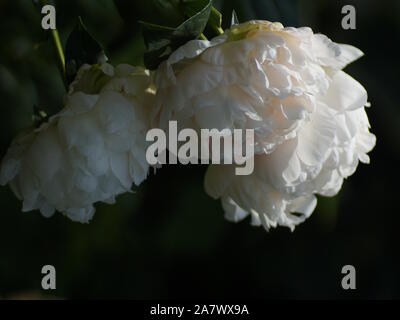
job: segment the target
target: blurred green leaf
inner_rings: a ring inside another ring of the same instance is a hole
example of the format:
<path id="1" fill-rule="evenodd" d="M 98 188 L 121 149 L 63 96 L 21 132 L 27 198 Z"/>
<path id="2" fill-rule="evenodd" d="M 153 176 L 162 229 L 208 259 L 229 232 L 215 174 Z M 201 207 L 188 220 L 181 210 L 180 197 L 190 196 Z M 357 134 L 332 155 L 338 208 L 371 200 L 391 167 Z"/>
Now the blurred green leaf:
<path id="1" fill-rule="evenodd" d="M 82 65 L 86 63 L 89 64 L 95 64 L 107 60 L 105 56 L 104 51 L 101 45 L 89 34 L 80 17 L 79 16 L 77 24 L 74 29 L 69 36 L 66 43 L 65 58 L 66 75 L 68 84 L 72 82 L 75 77 L 77 72 Z"/>

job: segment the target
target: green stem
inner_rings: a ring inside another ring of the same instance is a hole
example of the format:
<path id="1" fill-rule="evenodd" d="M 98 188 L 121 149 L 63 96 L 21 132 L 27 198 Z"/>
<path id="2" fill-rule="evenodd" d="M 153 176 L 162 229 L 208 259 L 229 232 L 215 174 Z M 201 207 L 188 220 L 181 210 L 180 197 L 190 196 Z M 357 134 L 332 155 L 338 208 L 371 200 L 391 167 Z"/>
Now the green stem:
<path id="1" fill-rule="evenodd" d="M 208 40 L 206 36 L 202 33 L 201 33 L 199 37 L 201 40 Z"/>
<path id="2" fill-rule="evenodd" d="M 220 34 L 220 35 L 224 33 L 224 30 L 220 27 L 217 27 L 213 28 L 216 32 Z"/>
<path id="3" fill-rule="evenodd" d="M 51 32 L 52 41 L 55 48 L 58 63 L 58 67 L 59 69 L 61 74 L 62 80 L 66 89 L 68 90 L 68 87 L 66 79 L 65 58 L 63 50 L 58 31 L 57 29 L 52 29 Z M 40 0 L 40 3 L 41 7 L 47 5 L 47 1 L 45 0 Z"/>
<path id="4" fill-rule="evenodd" d="M 59 68 L 64 84 L 67 88 L 66 82 L 66 78 L 65 59 L 64 54 L 59 35 L 57 29 L 53 29 L 55 30 L 51 30 L 51 33 L 54 46 L 55 46 Z"/>
<path id="5" fill-rule="evenodd" d="M 221 27 L 211 24 L 209 24 L 209 28 L 210 26 L 211 28 L 214 32 L 216 32 L 217 35 L 220 35 L 224 33 L 224 31 Z M 213 6 L 211 6 L 211 11 L 210 15 L 218 15 L 219 13 L 219 11 Z"/>

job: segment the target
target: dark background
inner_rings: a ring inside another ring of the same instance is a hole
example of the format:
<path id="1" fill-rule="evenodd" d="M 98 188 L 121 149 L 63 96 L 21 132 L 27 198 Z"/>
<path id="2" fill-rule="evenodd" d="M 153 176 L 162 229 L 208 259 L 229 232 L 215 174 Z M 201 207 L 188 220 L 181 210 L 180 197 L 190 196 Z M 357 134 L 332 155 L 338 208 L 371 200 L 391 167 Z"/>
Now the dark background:
<path id="1" fill-rule="evenodd" d="M 372 107 L 367 110 L 378 143 L 370 155 L 371 165 L 360 165 L 355 174 L 345 182 L 340 194 L 333 198 L 320 197 L 317 208 L 311 217 L 292 232 L 286 228 L 273 229 L 268 233 L 261 228 L 251 227 L 247 221 L 235 224 L 225 221 L 220 203 L 207 196 L 203 190 L 204 166 L 166 166 L 155 175 L 151 175 L 133 194 L 120 196 L 115 206 L 99 204 L 93 220 L 89 225 L 74 223 L 60 214 L 46 220 L 38 212 L 21 213 L 21 204 L 7 187 L 0 187 L 0 297 L 13 298 L 201 298 L 400 298 L 399 203 L 400 124 L 399 79 L 400 2 L 384 0 L 343 1 L 274 1 L 270 0 L 236 1 L 227 0 L 214 2 L 224 15 L 225 28 L 229 25 L 232 9 L 236 9 L 240 22 L 255 18 L 278 21 L 291 26 L 310 26 L 314 31 L 326 34 L 335 41 L 354 45 L 364 51 L 366 56 L 345 69 L 366 87 Z M 31 125 L 32 107 L 35 103 L 51 114 L 61 109 L 64 90 L 48 35 L 40 26 L 41 17 L 30 0 L 0 0 L 0 157 L 4 155 L 13 137 L 22 129 Z M 147 1 L 126 1 L 127 9 L 123 10 L 125 23 L 111 0 L 87 1 L 65 1 L 57 0 L 57 24 L 63 43 L 75 24 L 77 15 L 81 15 L 90 33 L 107 48 L 112 64 L 123 63 L 140 64 L 144 46 L 135 22 L 138 16 L 157 19 L 156 13 L 146 9 Z M 46 264 L 55 265 L 57 272 L 57 290 L 45 292 L 41 288 L 41 267 Z M 354 265 L 357 271 L 357 290 L 344 291 L 341 287 L 341 267 L 347 264 Z M 357 30 L 341 29 L 341 7 L 352 3 L 357 9 Z"/>

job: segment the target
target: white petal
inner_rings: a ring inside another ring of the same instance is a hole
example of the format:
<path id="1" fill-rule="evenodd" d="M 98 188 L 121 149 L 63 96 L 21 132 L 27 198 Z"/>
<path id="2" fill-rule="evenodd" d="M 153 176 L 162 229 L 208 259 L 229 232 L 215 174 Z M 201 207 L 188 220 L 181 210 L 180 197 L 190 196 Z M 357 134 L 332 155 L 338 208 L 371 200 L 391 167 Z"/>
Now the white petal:
<path id="1" fill-rule="evenodd" d="M 336 128 L 334 120 L 329 114 L 315 113 L 310 122 L 303 125 L 298 134 L 298 147 L 297 152 L 300 159 L 306 164 L 311 166 L 320 164 L 327 159 L 330 149 L 334 142 Z M 320 110 L 324 107 L 320 105 L 316 107 Z"/>
<path id="2" fill-rule="evenodd" d="M 328 106 L 338 111 L 351 110 L 364 107 L 367 103 L 367 93 L 363 86 L 349 75 L 342 71 L 338 71 L 334 76 L 331 84 L 325 97 L 322 97 Z"/>
<path id="3" fill-rule="evenodd" d="M 234 174 L 234 167 L 230 165 L 212 165 L 212 164 L 208 166 L 204 182 L 205 189 L 208 195 L 216 199 L 220 197 L 223 193 L 227 186 L 230 184 Z"/>
<path id="4" fill-rule="evenodd" d="M 130 189 L 132 182 L 130 177 L 129 166 L 129 157 L 127 154 L 119 153 L 112 153 L 111 156 L 111 167 L 113 172 L 118 179 L 121 183 L 124 188 L 129 189 Z"/>
<path id="5" fill-rule="evenodd" d="M 105 128 L 108 133 L 114 133 L 118 131 L 127 130 L 132 121 L 134 117 L 134 111 L 131 103 L 121 94 L 111 91 L 103 91 L 100 96 L 96 106 L 98 108 L 100 123 Z"/>
<path id="6" fill-rule="evenodd" d="M 241 208 L 230 198 L 223 197 L 221 201 L 223 209 L 224 209 L 225 213 L 225 218 L 229 221 L 234 222 L 238 222 L 242 220 L 247 216 L 250 214 Z"/>

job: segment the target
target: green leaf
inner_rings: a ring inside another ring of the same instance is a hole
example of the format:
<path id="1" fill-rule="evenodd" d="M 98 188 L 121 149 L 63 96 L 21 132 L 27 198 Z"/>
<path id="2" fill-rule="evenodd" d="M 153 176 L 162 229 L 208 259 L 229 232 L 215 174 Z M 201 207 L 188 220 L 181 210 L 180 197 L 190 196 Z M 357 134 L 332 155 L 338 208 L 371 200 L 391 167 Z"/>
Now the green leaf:
<path id="1" fill-rule="evenodd" d="M 207 24 L 206 29 L 212 36 L 219 35 L 221 32 L 222 18 L 222 14 L 212 5 L 211 8 Z M 213 1 L 201 0 L 203 1 L 197 0 L 182 0 L 183 2 L 184 14 L 189 17 L 193 15 L 200 10 L 199 8 L 205 6 L 207 2 L 211 2 Z"/>
<path id="2" fill-rule="evenodd" d="M 113 0 L 122 18 L 127 25 L 134 25 L 138 21 L 145 21 L 157 24 L 161 24 L 175 27 L 184 21 L 182 14 L 180 5 L 182 0 L 155 0 L 137 1 L 117 0 Z"/>
<path id="3" fill-rule="evenodd" d="M 75 77 L 78 70 L 84 64 L 96 64 L 103 61 L 108 60 L 105 56 L 103 48 L 101 46 L 88 32 L 82 21 L 80 16 L 76 26 L 69 36 L 67 40 L 65 54 L 65 60 L 66 74 L 68 85 L 72 82 Z"/>
<path id="4" fill-rule="evenodd" d="M 144 22 L 141 22 L 143 30 L 143 34 L 146 46 L 148 50 L 144 57 L 146 67 L 150 69 L 156 69 L 161 62 L 168 58 L 169 55 L 180 46 L 190 40 L 198 38 L 204 30 L 208 22 L 212 6 L 212 0 L 185 0 L 180 3 L 182 13 L 188 18 L 176 28 Z"/>
<path id="5" fill-rule="evenodd" d="M 183 13 L 186 17 L 190 17 L 201 11 L 202 9 L 212 1 L 206 0 L 182 0 L 181 3 L 181 9 Z"/>

